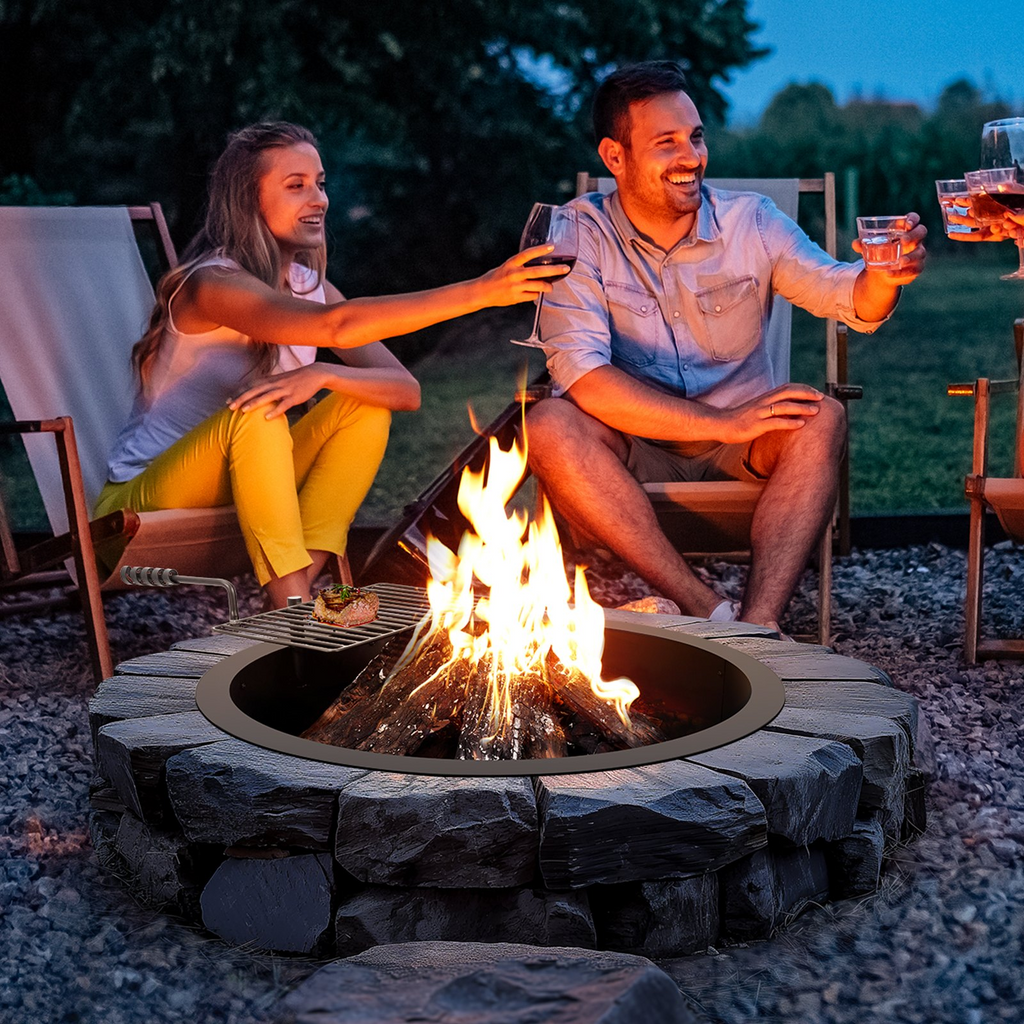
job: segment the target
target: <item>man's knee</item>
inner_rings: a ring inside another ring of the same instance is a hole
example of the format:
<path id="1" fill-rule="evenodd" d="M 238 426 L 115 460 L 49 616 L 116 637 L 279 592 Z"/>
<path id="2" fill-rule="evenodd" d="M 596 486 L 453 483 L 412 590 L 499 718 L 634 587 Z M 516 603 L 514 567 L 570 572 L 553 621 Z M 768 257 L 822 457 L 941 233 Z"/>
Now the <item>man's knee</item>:
<path id="1" fill-rule="evenodd" d="M 841 457 L 845 449 L 847 434 L 847 417 L 846 410 L 842 403 L 833 398 L 827 396 L 819 403 L 819 412 L 812 420 L 814 432 L 829 444 L 835 456 Z"/>

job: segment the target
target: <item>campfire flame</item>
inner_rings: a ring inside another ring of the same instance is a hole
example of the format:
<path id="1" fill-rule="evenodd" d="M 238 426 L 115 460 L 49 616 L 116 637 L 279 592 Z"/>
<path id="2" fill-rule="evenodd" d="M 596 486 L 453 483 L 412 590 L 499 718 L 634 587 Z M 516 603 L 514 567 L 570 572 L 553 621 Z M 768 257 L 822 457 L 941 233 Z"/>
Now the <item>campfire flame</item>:
<path id="1" fill-rule="evenodd" d="M 603 610 L 590 597 L 583 569 L 576 567 L 574 589 L 567 582 L 560 542 L 550 506 L 544 498 L 539 517 L 531 521 L 525 511 L 505 511 L 526 470 L 527 450 L 515 442 L 507 452 L 491 437 L 487 464 L 479 473 L 463 470 L 457 504 L 473 528 L 464 533 L 457 554 L 433 536 L 426 539 L 430 576 L 427 589 L 431 612 L 422 620 L 392 674 L 415 659 L 418 651 L 439 634 L 447 634 L 452 653 L 449 659 L 422 682 L 423 687 L 463 662 L 488 681 L 482 712 L 493 737 L 513 720 L 518 685 L 526 678 L 557 687 L 549 668 L 553 657 L 565 671 L 581 673 L 597 696 L 612 704 L 623 724 L 630 726 L 628 708 L 640 691 L 629 679 L 604 680 L 600 674 L 604 642 Z M 474 596 L 474 578 L 488 590 L 485 596 Z"/>

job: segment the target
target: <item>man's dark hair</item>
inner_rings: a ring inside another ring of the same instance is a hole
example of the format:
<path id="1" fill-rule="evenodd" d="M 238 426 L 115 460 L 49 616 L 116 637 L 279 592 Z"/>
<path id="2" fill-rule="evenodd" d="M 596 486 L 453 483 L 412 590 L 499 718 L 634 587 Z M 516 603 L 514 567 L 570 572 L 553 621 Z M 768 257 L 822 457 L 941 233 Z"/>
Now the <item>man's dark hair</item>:
<path id="1" fill-rule="evenodd" d="M 601 83 L 595 94 L 592 116 L 596 144 L 607 136 L 628 147 L 630 142 L 629 106 L 633 103 L 643 101 L 665 93 L 687 91 L 687 81 L 682 67 L 677 61 L 661 60 L 628 65 L 615 71 Z"/>

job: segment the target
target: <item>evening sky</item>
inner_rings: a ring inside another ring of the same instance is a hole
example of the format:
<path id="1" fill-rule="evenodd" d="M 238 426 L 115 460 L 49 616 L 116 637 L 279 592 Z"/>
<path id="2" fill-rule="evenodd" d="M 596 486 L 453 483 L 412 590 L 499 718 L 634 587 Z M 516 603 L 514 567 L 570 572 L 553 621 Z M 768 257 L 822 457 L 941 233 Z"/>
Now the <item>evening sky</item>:
<path id="1" fill-rule="evenodd" d="M 720 87 L 730 102 L 730 124 L 754 121 L 774 94 L 790 82 L 819 81 L 831 88 L 839 104 L 856 96 L 913 101 L 930 109 L 945 85 L 963 76 L 972 80 L 989 99 L 998 96 L 1019 108 L 1024 102 L 1024 0 L 986 0 L 978 5 L 969 0 L 848 0 L 748 0 L 748 17 L 762 26 L 751 38 L 756 45 L 770 47 L 773 53 L 732 76 L 733 82 Z"/>

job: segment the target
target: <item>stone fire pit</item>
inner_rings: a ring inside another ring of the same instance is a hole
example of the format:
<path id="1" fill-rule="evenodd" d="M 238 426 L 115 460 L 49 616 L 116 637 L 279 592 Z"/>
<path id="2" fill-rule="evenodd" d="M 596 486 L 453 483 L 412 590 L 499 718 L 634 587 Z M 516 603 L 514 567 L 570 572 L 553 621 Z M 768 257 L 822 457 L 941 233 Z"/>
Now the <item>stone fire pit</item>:
<path id="1" fill-rule="evenodd" d="M 316 956 L 348 956 L 376 945 L 423 940 L 453 940 L 603 948 L 664 958 L 722 942 L 766 936 L 809 903 L 869 892 L 877 887 L 883 852 L 924 828 L 923 776 L 913 763 L 918 707 L 878 669 L 822 648 L 779 641 L 759 627 L 666 616 L 607 613 L 610 620 L 634 621 L 721 641 L 767 664 L 785 682 L 786 706 L 768 727 L 725 747 L 661 764 L 584 774 L 510 778 L 426 777 L 362 770 L 275 753 L 233 738 L 208 722 L 195 705 L 195 687 L 206 670 L 249 642 L 219 635 L 176 644 L 170 651 L 125 662 L 101 685 L 89 708 L 98 768 L 91 823 L 94 844 L 103 862 L 123 876 L 139 898 L 177 911 L 231 943 Z"/>

